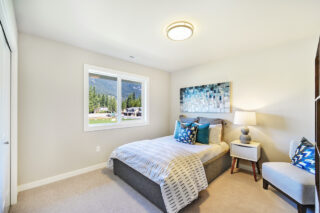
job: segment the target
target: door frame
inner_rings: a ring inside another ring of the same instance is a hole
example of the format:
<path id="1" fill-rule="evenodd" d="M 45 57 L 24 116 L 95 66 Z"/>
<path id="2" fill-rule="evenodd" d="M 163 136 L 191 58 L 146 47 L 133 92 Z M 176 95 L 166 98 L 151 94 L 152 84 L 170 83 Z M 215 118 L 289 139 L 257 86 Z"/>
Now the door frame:
<path id="1" fill-rule="evenodd" d="M 9 138 L 8 140 L 9 144 L 7 145 L 9 149 L 9 160 L 8 164 L 9 168 L 9 186 L 8 184 L 9 192 L 9 201 L 6 200 L 7 196 L 6 196 L 3 198 L 6 205 L 4 205 L 4 212 L 9 212 L 11 204 L 11 84 L 12 60 L 12 53 L 4 28 L 2 23 L 0 19 L 0 30 L 3 35 L 5 42 L 9 51 L 9 67 L 9 83 L 10 81 L 9 88 L 9 105 L 10 113 L 9 120 L 10 124 L 9 133 Z M 7 210 L 7 206 L 8 204 L 8 208 Z"/>
<path id="2" fill-rule="evenodd" d="M 11 205 L 16 204 L 17 202 L 17 197 L 18 193 L 17 188 L 18 180 L 17 182 L 18 172 L 18 159 L 17 154 L 18 136 L 18 40 L 18 34 L 12 0 L 0 0 L 0 19 L 8 42 L 11 50 L 11 108 L 11 144 L 11 152 L 10 154 L 11 158 L 10 163 L 11 161 L 11 184 L 10 189 L 11 199 Z"/>

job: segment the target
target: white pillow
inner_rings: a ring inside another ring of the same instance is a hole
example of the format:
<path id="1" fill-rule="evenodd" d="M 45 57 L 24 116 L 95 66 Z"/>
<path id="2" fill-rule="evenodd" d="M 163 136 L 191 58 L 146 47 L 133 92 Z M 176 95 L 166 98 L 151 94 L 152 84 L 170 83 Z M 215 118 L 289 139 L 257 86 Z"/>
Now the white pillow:
<path id="1" fill-rule="evenodd" d="M 212 144 L 219 144 L 221 142 L 222 132 L 222 124 L 217 124 L 215 125 L 210 125 L 209 128 L 209 143 Z"/>

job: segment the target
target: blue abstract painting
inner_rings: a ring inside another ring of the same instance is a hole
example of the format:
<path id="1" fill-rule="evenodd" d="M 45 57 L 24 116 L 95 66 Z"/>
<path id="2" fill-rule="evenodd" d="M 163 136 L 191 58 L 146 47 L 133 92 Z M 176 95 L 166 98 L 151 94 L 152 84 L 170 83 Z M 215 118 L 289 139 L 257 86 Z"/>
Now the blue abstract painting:
<path id="1" fill-rule="evenodd" d="M 230 82 L 225 82 L 221 83 L 213 84 L 182 88 L 180 90 L 180 108 L 181 112 L 193 112 L 214 113 L 229 112 L 231 111 L 230 100 Z"/>

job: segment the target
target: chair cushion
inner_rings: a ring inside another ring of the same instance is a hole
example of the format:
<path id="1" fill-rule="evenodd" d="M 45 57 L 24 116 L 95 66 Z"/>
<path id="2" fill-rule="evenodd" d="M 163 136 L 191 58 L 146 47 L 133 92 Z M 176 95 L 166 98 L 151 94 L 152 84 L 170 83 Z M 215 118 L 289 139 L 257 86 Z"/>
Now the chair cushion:
<path id="1" fill-rule="evenodd" d="M 295 140 L 291 140 L 290 145 L 289 152 L 289 156 L 291 160 L 295 154 L 297 147 L 300 145 L 301 141 Z"/>
<path id="2" fill-rule="evenodd" d="M 299 168 L 289 163 L 283 162 L 267 162 L 262 164 L 262 175 L 264 179 L 265 179 L 273 185 L 278 188 L 301 204 L 308 205 L 313 205 L 315 202 L 315 180 L 314 176 L 306 171 Z"/>

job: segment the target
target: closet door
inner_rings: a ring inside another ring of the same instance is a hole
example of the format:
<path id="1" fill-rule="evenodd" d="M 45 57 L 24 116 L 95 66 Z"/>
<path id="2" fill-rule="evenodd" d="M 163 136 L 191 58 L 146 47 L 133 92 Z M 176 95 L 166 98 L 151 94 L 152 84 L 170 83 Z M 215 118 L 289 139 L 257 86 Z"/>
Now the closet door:
<path id="1" fill-rule="evenodd" d="M 10 205 L 10 97 L 11 75 L 11 52 L 7 43 L 1 25 L 0 30 L 0 213 L 7 213 L 9 209 Z"/>
<path id="2" fill-rule="evenodd" d="M 319 39 L 317 52 L 315 60 L 315 131 L 316 149 L 315 158 L 316 176 L 315 174 L 316 179 L 315 184 L 316 182 L 316 199 L 315 204 L 316 208 L 316 212 L 320 212 L 319 210 L 320 196 L 320 145 L 320 39 Z"/>

